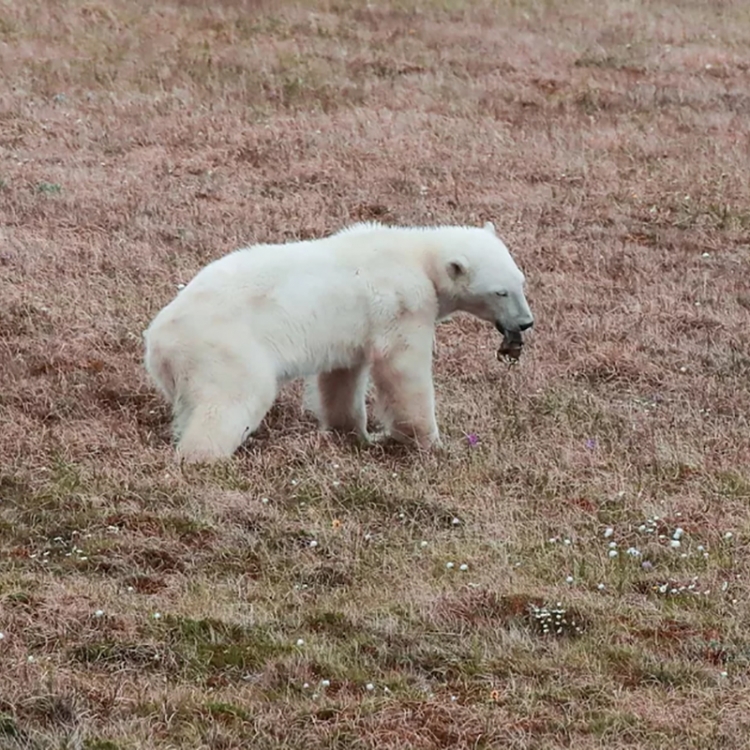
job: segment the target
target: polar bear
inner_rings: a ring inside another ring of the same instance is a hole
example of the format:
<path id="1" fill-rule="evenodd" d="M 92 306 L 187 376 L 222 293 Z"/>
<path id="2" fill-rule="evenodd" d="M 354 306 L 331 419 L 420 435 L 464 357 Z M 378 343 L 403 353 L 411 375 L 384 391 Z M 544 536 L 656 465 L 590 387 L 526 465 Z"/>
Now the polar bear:
<path id="1" fill-rule="evenodd" d="M 279 244 L 260 244 L 236 250 L 208 264 L 158 313 L 144 333 L 145 368 L 171 405 L 179 460 L 207 462 L 227 458 L 255 431 L 274 401 L 282 382 L 305 377 L 307 398 L 323 429 L 352 433 L 369 443 L 365 397 L 371 379 L 375 390 L 376 406 L 387 437 L 427 448 L 441 445 L 435 414 L 432 368 L 433 341 L 437 322 L 461 310 L 494 324 L 504 335 L 517 341 L 535 322 L 525 295 L 525 277 L 490 222 L 483 227 L 452 226 L 404 227 L 361 222 L 324 238 Z"/>

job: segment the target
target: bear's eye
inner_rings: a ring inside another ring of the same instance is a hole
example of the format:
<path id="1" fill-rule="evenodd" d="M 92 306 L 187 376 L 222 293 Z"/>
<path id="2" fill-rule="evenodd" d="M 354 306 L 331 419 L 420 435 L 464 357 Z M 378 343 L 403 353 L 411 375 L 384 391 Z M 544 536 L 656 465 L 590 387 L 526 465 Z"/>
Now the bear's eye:
<path id="1" fill-rule="evenodd" d="M 495 294 L 496 296 L 501 297 L 503 298 L 508 296 L 508 292 L 506 291 L 496 291 Z"/>

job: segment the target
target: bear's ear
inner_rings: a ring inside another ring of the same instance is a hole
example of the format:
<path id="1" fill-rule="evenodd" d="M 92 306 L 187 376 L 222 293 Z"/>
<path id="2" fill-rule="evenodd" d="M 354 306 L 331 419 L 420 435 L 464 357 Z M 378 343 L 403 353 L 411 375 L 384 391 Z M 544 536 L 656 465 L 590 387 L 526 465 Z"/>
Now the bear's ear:
<path id="1" fill-rule="evenodd" d="M 494 235 L 496 235 L 495 225 L 491 222 L 489 221 L 484 224 L 484 230 L 489 232 Z"/>
<path id="2" fill-rule="evenodd" d="M 456 257 L 447 263 L 447 272 L 451 279 L 455 280 L 466 273 L 468 264 L 465 258 L 461 257 Z"/>

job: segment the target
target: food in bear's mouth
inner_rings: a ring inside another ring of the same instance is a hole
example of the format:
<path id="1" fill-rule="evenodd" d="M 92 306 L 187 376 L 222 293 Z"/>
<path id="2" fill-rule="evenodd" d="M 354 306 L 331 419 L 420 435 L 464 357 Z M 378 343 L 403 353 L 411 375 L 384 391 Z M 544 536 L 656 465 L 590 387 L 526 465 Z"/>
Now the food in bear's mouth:
<path id="1" fill-rule="evenodd" d="M 505 360 L 511 363 L 517 362 L 521 355 L 523 344 L 523 339 L 519 336 L 510 337 L 505 335 L 500 347 L 497 351 L 497 356 L 498 360 Z"/>

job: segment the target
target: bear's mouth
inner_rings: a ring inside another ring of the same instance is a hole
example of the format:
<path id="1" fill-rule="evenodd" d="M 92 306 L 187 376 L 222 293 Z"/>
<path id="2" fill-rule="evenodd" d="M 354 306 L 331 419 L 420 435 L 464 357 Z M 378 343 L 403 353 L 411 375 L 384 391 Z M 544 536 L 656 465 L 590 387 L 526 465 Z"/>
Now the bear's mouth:
<path id="1" fill-rule="evenodd" d="M 504 360 L 513 363 L 517 362 L 520 358 L 524 343 L 522 335 L 519 331 L 507 331 L 497 326 L 499 330 L 503 333 L 503 340 L 497 352 L 497 356 L 498 360 Z"/>

